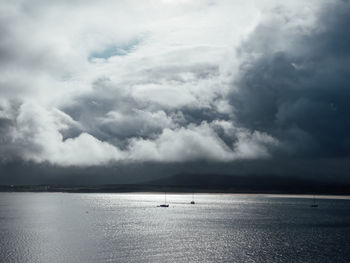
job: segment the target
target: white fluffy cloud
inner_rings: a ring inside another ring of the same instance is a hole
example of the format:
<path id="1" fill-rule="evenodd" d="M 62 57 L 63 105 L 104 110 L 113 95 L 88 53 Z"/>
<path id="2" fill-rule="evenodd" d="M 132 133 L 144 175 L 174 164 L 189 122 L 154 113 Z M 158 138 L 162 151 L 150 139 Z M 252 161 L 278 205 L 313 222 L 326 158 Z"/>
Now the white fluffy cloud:
<path id="1" fill-rule="evenodd" d="M 298 24 L 312 25 L 312 14 L 317 11 L 318 2 L 286 1 L 282 4 L 277 1 L 206 1 L 192 0 L 102 1 L 16 1 L 0 3 L 0 127 L 3 134 L 1 155 L 3 160 L 13 156 L 36 162 L 46 161 L 59 165 L 95 165 L 124 161 L 144 161 L 179 162 L 196 160 L 227 161 L 244 158 L 263 158 L 271 155 L 270 149 L 278 145 L 277 140 L 265 133 L 241 127 L 235 120 L 234 109 L 227 100 L 240 65 L 237 49 L 259 22 L 264 19 L 264 14 L 276 8 L 285 8 L 298 15 Z"/>
<path id="2" fill-rule="evenodd" d="M 176 161 L 203 160 L 226 161 L 230 161 L 238 159 L 264 157 L 268 157 L 267 147 L 276 145 L 278 142 L 270 136 L 266 134 L 262 134 L 258 132 L 251 134 L 248 130 L 235 128 L 231 122 L 216 122 L 208 124 L 204 122 L 197 126 L 191 125 L 172 130 L 170 129 L 164 129 L 162 133 L 157 138 L 153 140 L 133 139 L 131 143 L 130 156 L 131 160 L 167 161 L 167 162 Z M 231 136 L 237 136 L 237 141 L 231 145 L 227 145 L 218 135 L 215 131 L 215 126 L 227 128 L 231 130 Z"/>
<path id="3" fill-rule="evenodd" d="M 61 131 L 73 125 L 78 125 L 68 116 L 55 108 L 51 111 L 47 111 L 41 107 L 33 104 L 23 104 L 20 108 L 19 114 L 16 120 L 16 128 L 12 135 L 12 143 L 21 147 L 21 154 L 24 159 L 39 162 L 48 161 L 54 164 L 67 165 L 93 165 L 106 163 L 109 161 L 122 159 L 122 153 L 116 148 L 106 142 L 102 142 L 90 135 L 83 132 L 77 137 L 64 140 Z"/>
<path id="4" fill-rule="evenodd" d="M 269 157 L 265 147 L 278 143 L 271 137 L 257 132 L 251 133 L 245 129 L 234 127 L 233 123 L 226 121 L 216 121 L 211 123 L 203 122 L 199 125 L 190 124 L 186 127 L 168 128 L 162 129 L 161 133 L 148 139 L 138 138 L 131 138 L 127 148 L 123 150 L 107 142 L 103 142 L 87 133 L 83 132 L 76 137 L 64 139 L 61 132 L 70 127 L 80 125 L 58 109 L 47 110 L 34 104 L 27 103 L 21 106 L 16 121 L 16 126 L 11 134 L 12 145 L 21 148 L 21 156 L 26 160 L 37 162 L 48 161 L 52 163 L 65 166 L 74 165 L 80 166 L 105 164 L 110 162 L 121 161 L 135 162 L 142 161 L 152 161 L 179 162 L 197 160 L 229 161 L 242 158 Z M 153 125 L 163 125 L 171 127 L 171 123 L 161 111 L 153 116 L 144 117 L 141 112 L 141 122 L 148 118 L 153 121 L 157 117 L 159 121 Z M 216 133 L 216 128 L 221 128 L 228 136 L 237 136 L 236 142 L 228 146 Z M 114 120 L 124 121 L 122 116 L 111 113 L 110 117 Z"/>

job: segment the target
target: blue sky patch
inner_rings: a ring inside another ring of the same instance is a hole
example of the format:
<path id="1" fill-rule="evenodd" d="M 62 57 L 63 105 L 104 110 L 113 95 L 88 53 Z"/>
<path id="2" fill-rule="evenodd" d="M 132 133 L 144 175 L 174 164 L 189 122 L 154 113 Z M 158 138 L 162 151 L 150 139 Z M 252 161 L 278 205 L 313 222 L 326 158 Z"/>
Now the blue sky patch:
<path id="1" fill-rule="evenodd" d="M 106 46 L 106 48 L 102 50 L 92 52 L 89 56 L 88 59 L 90 62 L 95 59 L 107 59 L 114 56 L 124 56 L 136 49 L 137 46 L 140 42 L 140 40 L 133 40 L 121 45 L 118 45 L 114 44 Z"/>

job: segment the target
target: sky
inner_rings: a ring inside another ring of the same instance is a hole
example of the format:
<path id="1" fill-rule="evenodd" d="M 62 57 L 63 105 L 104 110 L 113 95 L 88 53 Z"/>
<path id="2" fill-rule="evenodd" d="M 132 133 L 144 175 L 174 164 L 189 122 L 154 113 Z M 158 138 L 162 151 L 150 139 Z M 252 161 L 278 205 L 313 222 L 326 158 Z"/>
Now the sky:
<path id="1" fill-rule="evenodd" d="M 72 1 L 14 0 L 0 2 L 0 183 L 80 182 L 89 183 L 132 182 L 180 173 L 265 174 L 290 175 L 321 178 L 334 181 L 349 180 L 350 169 L 350 36 L 347 31 L 350 24 L 350 2 L 345 0 L 276 1 L 272 0 L 164 0 Z"/>

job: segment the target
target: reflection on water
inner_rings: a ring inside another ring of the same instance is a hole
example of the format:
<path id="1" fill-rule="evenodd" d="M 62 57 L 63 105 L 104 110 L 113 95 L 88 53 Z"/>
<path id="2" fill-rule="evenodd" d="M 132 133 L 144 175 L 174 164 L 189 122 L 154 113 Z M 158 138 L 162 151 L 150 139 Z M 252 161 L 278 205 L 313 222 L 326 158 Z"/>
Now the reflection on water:
<path id="1" fill-rule="evenodd" d="M 164 194 L 76 194 L 54 193 L 0 193 L 0 262 L 349 262 L 350 254 L 350 200 L 328 199 L 319 199 L 319 208 L 310 208 L 311 198 L 291 198 L 239 195 L 225 195 L 201 194 L 195 195 L 196 204 L 191 206 L 192 194 L 184 195 L 167 194 L 167 200 L 170 204 L 170 208 L 161 208 L 155 207 L 164 202 Z"/>

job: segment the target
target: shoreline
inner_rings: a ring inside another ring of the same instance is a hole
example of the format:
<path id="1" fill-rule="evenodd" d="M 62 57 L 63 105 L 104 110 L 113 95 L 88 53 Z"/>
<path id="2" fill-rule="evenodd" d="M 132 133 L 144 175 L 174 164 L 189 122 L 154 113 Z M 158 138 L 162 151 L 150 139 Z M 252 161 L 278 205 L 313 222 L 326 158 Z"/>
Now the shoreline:
<path id="1" fill-rule="evenodd" d="M 337 193 L 319 193 L 315 194 L 309 193 L 282 193 L 260 192 L 226 192 L 212 191 L 208 192 L 202 191 L 196 191 L 192 192 L 188 191 L 166 191 L 167 195 L 191 195 L 193 192 L 196 196 L 205 195 L 213 195 L 236 196 L 252 196 L 256 197 L 279 198 L 301 198 L 314 199 L 312 198 L 321 199 L 329 199 L 350 200 L 350 193 L 335 194 Z M 12 191 L 0 190 L 0 193 L 48 193 L 75 194 L 123 194 L 146 195 L 163 195 L 165 191 L 89 191 L 59 190 L 46 191 L 34 190 L 18 190 Z"/>

